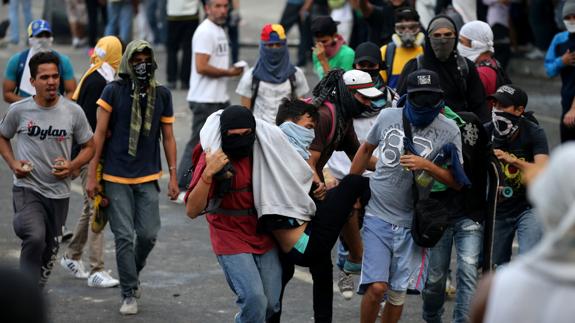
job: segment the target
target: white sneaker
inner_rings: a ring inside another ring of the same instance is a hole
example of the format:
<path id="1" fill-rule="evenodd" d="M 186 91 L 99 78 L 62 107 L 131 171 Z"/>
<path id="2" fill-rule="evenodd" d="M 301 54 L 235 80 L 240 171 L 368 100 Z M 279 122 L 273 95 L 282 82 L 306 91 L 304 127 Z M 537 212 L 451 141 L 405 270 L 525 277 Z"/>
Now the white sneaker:
<path id="1" fill-rule="evenodd" d="M 76 278 L 79 279 L 87 279 L 89 275 L 90 274 L 85 271 L 83 264 L 81 260 L 74 260 L 69 258 L 64 255 L 63 255 L 60 261 L 60 265 L 68 272 Z"/>
<path id="2" fill-rule="evenodd" d="M 92 274 L 88 277 L 87 283 L 89 287 L 102 288 L 107 288 L 114 287 L 118 285 L 119 285 L 119 281 L 110 276 L 110 274 L 106 271 L 99 271 Z"/>
<path id="3" fill-rule="evenodd" d="M 120 310 L 121 315 L 133 315 L 138 313 L 138 307 L 136 298 L 132 297 L 128 297 L 123 300 Z"/>

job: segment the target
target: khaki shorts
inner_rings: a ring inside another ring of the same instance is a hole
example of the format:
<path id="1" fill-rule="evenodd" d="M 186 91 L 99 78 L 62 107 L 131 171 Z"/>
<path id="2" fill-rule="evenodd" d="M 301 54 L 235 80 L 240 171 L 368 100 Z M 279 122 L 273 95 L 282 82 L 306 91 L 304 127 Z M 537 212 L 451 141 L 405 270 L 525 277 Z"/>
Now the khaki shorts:
<path id="1" fill-rule="evenodd" d="M 85 25 L 87 24 L 87 11 L 85 3 L 85 0 L 65 0 L 66 4 L 66 10 L 68 18 L 69 23 L 77 23 Z"/>

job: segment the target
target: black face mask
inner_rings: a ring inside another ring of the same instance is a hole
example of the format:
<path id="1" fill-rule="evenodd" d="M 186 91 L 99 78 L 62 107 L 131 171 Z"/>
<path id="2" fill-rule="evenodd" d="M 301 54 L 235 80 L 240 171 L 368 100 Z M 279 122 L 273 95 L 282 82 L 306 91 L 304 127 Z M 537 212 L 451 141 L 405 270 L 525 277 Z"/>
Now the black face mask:
<path id="1" fill-rule="evenodd" d="M 409 99 L 412 104 L 416 107 L 420 107 L 427 108 L 436 106 L 443 98 L 443 96 L 441 93 L 427 92 L 421 92 L 419 93 L 413 93 L 409 95 Z"/>
<path id="2" fill-rule="evenodd" d="M 371 106 L 369 105 L 365 105 L 361 102 L 355 98 L 353 99 L 354 103 L 352 107 L 348 107 L 348 112 L 351 118 L 356 118 L 358 117 L 364 112 L 371 108 Z"/>
<path id="3" fill-rule="evenodd" d="M 373 82 L 377 82 L 376 81 L 380 74 L 380 70 L 378 69 L 359 69 L 362 71 L 368 73 L 371 77 Z"/>
<path id="4" fill-rule="evenodd" d="M 231 135 L 222 135 L 222 150 L 230 159 L 235 160 L 250 156 L 253 151 L 253 147 L 255 140 L 255 133 L 252 131 L 250 134 L 244 135 L 235 134 Z"/>
<path id="5" fill-rule="evenodd" d="M 493 137 L 500 142 L 504 142 L 508 141 L 516 134 L 519 129 L 519 125 L 521 120 L 521 116 L 517 116 L 511 113 L 500 111 L 496 111 L 495 108 L 492 112 L 492 121 L 494 128 Z"/>
<path id="6" fill-rule="evenodd" d="M 142 62 L 137 64 L 132 65 L 135 75 L 138 81 L 142 82 L 146 82 L 150 80 L 152 75 L 153 69 L 153 64 L 151 63 Z"/>

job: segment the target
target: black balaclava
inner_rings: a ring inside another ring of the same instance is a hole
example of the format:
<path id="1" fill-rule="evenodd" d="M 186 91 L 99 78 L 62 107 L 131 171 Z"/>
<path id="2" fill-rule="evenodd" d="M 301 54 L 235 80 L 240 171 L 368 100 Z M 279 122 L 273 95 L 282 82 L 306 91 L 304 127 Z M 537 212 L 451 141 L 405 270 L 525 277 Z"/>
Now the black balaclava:
<path id="1" fill-rule="evenodd" d="M 245 157 L 250 156 L 253 150 L 255 139 L 256 121 L 251 111 L 242 106 L 237 105 L 233 105 L 225 108 L 220 117 L 220 128 L 222 143 L 222 151 L 231 159 L 239 159 Z M 247 135 L 227 135 L 227 130 L 237 129 L 241 129 L 246 128 L 252 129 L 251 133 Z"/>
<path id="2" fill-rule="evenodd" d="M 440 15 L 433 18 L 429 24 L 427 31 L 425 43 L 425 56 L 427 57 L 431 54 L 436 59 L 441 62 L 445 62 L 454 57 L 457 52 L 458 32 L 455 24 L 452 19 L 446 16 Z M 445 38 L 439 39 L 434 39 L 429 36 L 433 33 L 433 31 L 442 27 L 446 27 L 453 30 L 455 37 L 450 39 Z"/>

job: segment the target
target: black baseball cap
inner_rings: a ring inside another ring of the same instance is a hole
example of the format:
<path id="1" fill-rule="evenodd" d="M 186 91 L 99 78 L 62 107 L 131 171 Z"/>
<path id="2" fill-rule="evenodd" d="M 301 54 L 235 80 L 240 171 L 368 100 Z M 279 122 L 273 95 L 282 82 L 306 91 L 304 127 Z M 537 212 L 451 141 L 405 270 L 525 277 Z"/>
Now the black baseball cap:
<path id="1" fill-rule="evenodd" d="M 375 43 L 369 42 L 364 42 L 357 46 L 355 50 L 355 55 L 354 64 L 358 64 L 358 63 L 366 61 L 374 64 L 378 64 L 381 70 L 383 67 L 383 62 L 380 49 Z"/>
<path id="2" fill-rule="evenodd" d="M 521 89 L 515 85 L 510 84 L 508 85 L 504 85 L 498 88 L 496 92 L 492 95 L 486 98 L 495 100 L 500 103 L 505 107 L 509 106 L 513 106 L 517 107 L 521 106 L 526 107 L 528 102 L 528 97 L 526 93 Z"/>
<path id="3" fill-rule="evenodd" d="M 407 81 L 407 93 L 428 92 L 443 93 L 443 90 L 441 89 L 440 82 L 438 74 L 433 71 L 424 69 L 420 69 L 409 74 Z"/>
<path id="4" fill-rule="evenodd" d="M 314 35 L 318 34 L 323 35 L 332 35 L 337 33 L 337 26 L 339 22 L 334 21 L 331 16 L 318 16 L 312 20 L 311 25 L 311 31 Z"/>
<path id="5" fill-rule="evenodd" d="M 414 8 L 408 7 L 400 7 L 395 10 L 394 13 L 395 18 L 395 22 L 406 21 L 414 21 L 419 22 L 420 18 L 418 13 Z"/>

